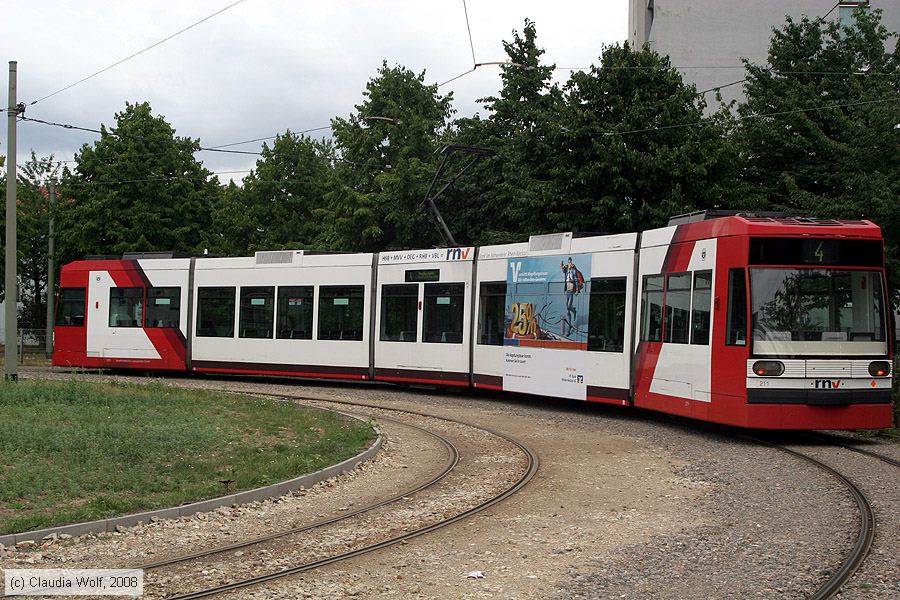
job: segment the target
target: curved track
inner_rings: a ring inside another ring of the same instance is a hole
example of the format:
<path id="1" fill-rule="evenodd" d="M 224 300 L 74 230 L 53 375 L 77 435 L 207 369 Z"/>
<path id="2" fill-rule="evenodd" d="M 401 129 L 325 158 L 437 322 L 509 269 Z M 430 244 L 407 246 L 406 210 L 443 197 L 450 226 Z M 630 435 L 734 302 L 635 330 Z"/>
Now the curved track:
<path id="1" fill-rule="evenodd" d="M 292 566 L 276 571 L 245 579 L 176 596 L 169 596 L 167 600 L 185 600 L 211 596 L 279 579 L 359 556 L 419 537 L 467 518 L 485 510 L 513 495 L 528 483 L 538 471 L 539 461 L 538 455 L 525 444 L 511 436 L 486 427 L 474 425 L 453 418 L 412 410 L 391 408 L 373 404 L 317 398 L 299 395 L 268 394 L 219 389 L 226 392 L 274 397 L 286 400 L 303 400 L 396 412 L 439 420 L 480 430 L 504 440 L 519 449 L 526 458 L 526 468 L 518 479 L 499 493 L 475 506 L 453 516 L 409 532 L 347 552 Z M 278 537 L 282 537 L 325 524 L 321 522 L 300 529 L 282 532 L 226 548 L 215 548 L 208 551 L 146 565 L 145 568 L 157 568 L 239 547 Z M 370 510 L 375 506 L 369 506 L 359 510 L 356 514 Z M 335 522 L 348 516 L 343 515 L 327 522 Z M 379 506 L 390 503 L 384 500 Z"/>
<path id="2" fill-rule="evenodd" d="M 891 457 L 856 446 L 851 444 L 855 441 L 846 437 L 833 434 L 815 433 L 811 433 L 806 436 L 814 440 L 843 448 L 881 461 L 896 467 L 900 468 L 900 461 Z"/>
<path id="3" fill-rule="evenodd" d="M 832 467 L 808 455 L 775 443 L 747 436 L 740 436 L 745 439 L 775 448 L 804 460 L 825 471 L 844 485 L 856 503 L 859 513 L 859 532 L 854 546 L 839 568 L 810 596 L 810 600 L 825 600 L 833 597 L 850 578 L 862 564 L 869 552 L 874 540 L 876 525 L 874 512 L 868 500 L 861 490 L 845 476 Z"/>
<path id="4" fill-rule="evenodd" d="M 477 506 L 452 517 L 390 539 L 345 553 L 291 566 L 276 572 L 268 573 L 255 577 L 170 598 L 176 600 L 205 597 L 238 589 L 300 573 L 390 546 L 435 530 L 482 511 L 513 494 L 524 486 L 537 472 L 538 458 L 527 446 L 508 436 L 484 427 L 477 427 L 518 446 L 528 459 L 528 466 L 520 479 L 501 493 Z M 858 508 L 859 528 L 853 547 L 835 572 L 808 597 L 814 600 L 833 598 L 864 562 L 873 545 L 876 526 L 876 520 L 871 504 L 862 491 L 847 477 L 831 466 L 805 453 L 786 447 L 783 439 L 775 442 L 739 434 L 741 438 L 777 449 L 808 462 L 833 477 L 845 487 Z M 368 408 L 438 419 L 471 427 L 475 426 L 459 420 L 412 410 L 391 408 L 380 405 L 301 395 L 270 394 L 218 388 L 222 392 L 279 397 L 285 400 L 306 400 L 358 408 Z M 828 433 L 803 434 L 821 443 L 846 449 L 884 462 L 893 466 L 900 466 L 900 461 L 853 445 L 856 440 Z M 343 515 L 338 518 L 252 540 L 245 543 L 151 564 L 144 568 L 156 568 L 196 557 L 212 554 L 305 530 L 342 519 L 353 515 Z M 373 509 L 374 505 L 353 512 L 357 514 Z M 691 427 L 698 427 L 697 422 L 689 422 Z M 379 504 L 387 504 L 397 498 Z"/>
<path id="5" fill-rule="evenodd" d="M 386 499 L 366 505 L 355 510 L 336 516 L 316 521 L 312 523 L 262 536 L 225 546 L 220 546 L 196 552 L 141 565 L 134 567 L 146 570 L 152 570 L 175 564 L 243 548 L 275 539 L 308 531 L 345 520 L 386 505 L 397 502 L 406 497 L 426 489 L 436 484 L 447 476 L 458 464 L 460 456 L 457 447 L 443 436 L 420 427 L 385 417 L 380 418 L 387 420 L 418 430 L 439 440 L 449 453 L 448 461 L 441 470 L 432 478 L 422 484 Z M 246 394 L 263 396 L 265 394 Z"/>

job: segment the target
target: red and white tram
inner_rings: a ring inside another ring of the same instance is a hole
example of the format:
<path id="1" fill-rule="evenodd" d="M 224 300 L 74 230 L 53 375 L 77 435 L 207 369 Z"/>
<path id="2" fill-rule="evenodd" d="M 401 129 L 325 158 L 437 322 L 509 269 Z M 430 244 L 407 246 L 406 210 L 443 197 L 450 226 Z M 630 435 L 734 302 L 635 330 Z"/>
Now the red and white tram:
<path id="1" fill-rule="evenodd" d="M 762 429 L 850 429 L 890 427 L 892 420 L 891 387 L 892 337 L 881 232 L 872 222 L 696 213 L 673 219 L 669 226 L 640 233 L 579 237 L 569 233 L 534 236 L 527 242 L 496 246 L 353 254 L 275 251 L 239 258 L 131 256 L 118 260 L 87 260 L 66 264 L 61 273 L 53 365 L 334 378 L 467 386 L 634 406 L 714 422 Z"/>

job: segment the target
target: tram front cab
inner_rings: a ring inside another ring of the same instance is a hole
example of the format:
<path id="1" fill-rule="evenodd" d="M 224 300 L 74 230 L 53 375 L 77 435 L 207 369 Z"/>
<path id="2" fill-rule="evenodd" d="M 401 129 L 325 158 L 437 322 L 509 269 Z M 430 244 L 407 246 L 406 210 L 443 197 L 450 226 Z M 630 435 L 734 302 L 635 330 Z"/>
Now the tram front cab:
<path id="1" fill-rule="evenodd" d="M 891 427 L 892 423 L 892 330 L 884 265 L 883 243 L 877 226 L 865 222 L 862 234 L 877 232 L 877 237 L 750 237 L 747 270 L 732 270 L 728 289 L 733 298 L 745 297 L 748 319 L 744 324 L 737 315 L 742 308 L 731 302 L 726 341 L 733 346 L 746 345 L 746 427 L 784 429 L 854 429 Z"/>

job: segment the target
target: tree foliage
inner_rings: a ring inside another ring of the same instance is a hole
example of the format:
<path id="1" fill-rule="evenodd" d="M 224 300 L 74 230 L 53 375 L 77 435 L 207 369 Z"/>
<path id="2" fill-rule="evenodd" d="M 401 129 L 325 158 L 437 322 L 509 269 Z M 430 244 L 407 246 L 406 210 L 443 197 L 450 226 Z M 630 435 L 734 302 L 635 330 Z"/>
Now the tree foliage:
<path id="1" fill-rule="evenodd" d="M 737 109 L 742 120 L 738 143 L 745 147 L 746 180 L 758 190 L 771 208 L 834 218 L 871 218 L 881 225 L 885 236 L 891 279 L 896 282 L 900 276 L 900 132 L 896 128 L 900 121 L 900 45 L 888 50 L 898 35 L 888 32 L 880 22 L 880 11 L 856 10 L 854 27 L 842 27 L 838 22 L 804 19 L 798 22 L 788 19 L 783 28 L 774 31 L 766 65 L 747 64 L 746 102 Z"/>
<path id="2" fill-rule="evenodd" d="M 125 110 L 115 115 L 116 125 L 109 129 L 102 125 L 101 139 L 93 144 L 85 144 L 75 156 L 75 171 L 65 170 L 62 179 L 62 200 L 59 206 L 60 229 L 59 246 L 63 257 L 76 258 L 91 254 L 117 255 L 127 251 L 201 250 L 211 225 L 211 209 L 220 190 L 217 182 L 194 156 L 198 141 L 178 136 L 162 116 L 154 116 L 148 102 L 137 104 L 126 103 Z"/>
<path id="3" fill-rule="evenodd" d="M 561 201 L 554 204 L 551 215 L 553 226 L 611 232 L 638 231 L 664 225 L 670 216 L 698 209 L 723 207 L 732 203 L 736 172 L 733 167 L 735 156 L 727 140 L 730 122 L 725 114 L 704 115 L 705 104 L 693 85 L 686 85 L 668 59 L 647 48 L 635 50 L 626 45 L 606 47 L 598 65 L 585 72 L 575 72 L 566 86 L 566 100 L 561 127 L 552 142 L 562 156 L 554 173 Z"/>
<path id="4" fill-rule="evenodd" d="M 386 61 L 367 84 L 363 102 L 355 107 L 357 112 L 347 118 L 334 118 L 332 125 L 339 163 L 336 169 L 340 185 L 329 195 L 334 209 L 323 213 L 325 231 L 322 239 L 342 249 L 374 250 L 392 247 L 428 246 L 436 240 L 434 228 L 422 203 L 435 163 L 434 151 L 452 113 L 451 95 L 440 96 L 435 85 L 425 85 L 425 73 L 416 74 L 403 66 L 389 67 Z"/>
<path id="5" fill-rule="evenodd" d="M 482 162 L 470 181 L 461 187 L 471 197 L 458 197 L 447 217 L 448 221 L 459 227 L 467 239 L 492 242 L 511 241 L 547 230 L 550 224 L 546 209 L 554 200 L 557 193 L 553 170 L 558 160 L 557 151 L 552 144 L 553 133 L 559 129 L 563 97 L 558 85 L 552 81 L 555 65 L 542 65 L 540 61 L 545 50 L 537 45 L 536 24 L 526 19 L 522 34 L 512 31 L 512 40 L 503 44 L 509 61 L 501 66 L 501 89 L 499 95 L 482 98 L 487 116 L 460 120 L 457 124 L 457 137 L 462 144 L 493 150 L 497 155 Z M 473 213 L 478 217 L 470 220 L 465 217 Z"/>
<path id="6" fill-rule="evenodd" d="M 437 152 L 447 143 L 486 148 L 494 152 L 452 185 L 437 204 L 460 243 L 481 244 L 515 241 L 550 231 L 611 232 L 637 231 L 664 225 L 671 215 L 706 208 L 789 210 L 829 217 L 872 218 L 883 226 L 893 281 L 900 277 L 900 121 L 900 52 L 875 11 L 859 10 L 852 29 L 821 20 L 788 21 L 774 32 L 766 65 L 747 64 L 746 103 L 711 111 L 693 86 L 685 84 L 666 56 L 624 44 L 603 48 L 595 66 L 561 81 L 554 65 L 544 64 L 535 23 L 529 20 L 503 44 L 508 60 L 500 68 L 501 86 L 497 94 L 483 99 L 483 112 L 453 121 L 452 97 L 427 84 L 425 74 L 383 63 L 368 83 L 352 114 L 332 120 L 333 139 L 315 140 L 287 131 L 265 147 L 252 172 L 241 183 L 219 187 L 193 155 L 198 141 L 180 137 L 148 104 L 128 104 L 96 144 L 82 146 L 75 169 L 64 173 L 60 247 L 67 259 L 87 254 L 117 254 L 127 250 L 209 250 L 230 254 L 291 247 L 357 251 L 428 247 L 440 241 L 422 201 L 442 158 Z M 451 155 L 442 184 L 468 160 L 467 155 Z"/>
<path id="7" fill-rule="evenodd" d="M 18 182 L 17 199 L 18 214 L 17 225 L 18 274 L 22 292 L 21 326 L 25 328 L 42 328 L 46 326 L 46 301 L 48 274 L 49 225 L 51 213 L 48 183 L 57 178 L 59 167 L 53 156 L 38 158 L 33 151 L 30 158 L 22 167 Z"/>
<path id="8" fill-rule="evenodd" d="M 214 238 L 209 241 L 214 250 L 231 254 L 241 254 L 262 249 L 295 248 L 314 248 L 322 229 L 314 213 L 324 205 L 326 195 L 333 183 L 331 163 L 333 151 L 331 144 L 295 134 L 288 130 L 275 138 L 271 146 L 264 144 L 261 158 L 257 161 L 255 169 L 244 179 L 240 188 L 232 183 L 226 187 L 214 211 Z"/>
<path id="9" fill-rule="evenodd" d="M 53 156 L 39 157 L 32 151 L 29 159 L 19 165 L 16 199 L 17 213 L 17 269 L 19 288 L 19 299 L 22 305 L 19 311 L 20 328 L 43 328 L 46 321 L 46 303 L 50 209 L 48 183 L 58 175 L 59 167 Z M 3 280 L 0 286 L 4 293 L 0 298 L 5 300 L 5 260 L 0 269 L 0 276 Z M 0 218 L 4 249 L 6 247 L 5 228 L 5 209 Z M 5 190 L 5 176 L 0 179 L 0 189 Z"/>
<path id="10" fill-rule="evenodd" d="M 735 123 L 725 111 L 707 116 L 694 87 L 686 85 L 667 59 L 646 48 L 639 50 L 617 45 L 605 48 L 597 65 L 584 72 L 574 72 L 562 89 L 552 81 L 553 67 L 541 65 L 534 23 L 527 20 L 523 35 L 513 34 L 513 41 L 505 44 L 509 62 L 503 69 L 501 94 L 486 99 L 487 117 L 459 120 L 457 138 L 467 143 L 485 146 L 498 154 L 478 171 L 479 180 L 468 185 L 485 187 L 475 207 L 468 197 L 457 203 L 479 218 L 467 228 L 471 240 L 486 242 L 519 240 L 535 233 L 564 230 L 603 232 L 633 231 L 663 225 L 671 215 L 701 208 L 722 207 L 738 203 L 736 151 L 727 138 Z"/>

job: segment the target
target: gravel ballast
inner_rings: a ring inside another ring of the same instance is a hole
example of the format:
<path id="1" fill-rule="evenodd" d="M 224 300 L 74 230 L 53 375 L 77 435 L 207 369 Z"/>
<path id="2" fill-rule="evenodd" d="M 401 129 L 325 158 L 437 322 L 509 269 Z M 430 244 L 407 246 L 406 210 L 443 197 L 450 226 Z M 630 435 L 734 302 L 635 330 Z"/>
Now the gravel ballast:
<path id="1" fill-rule="evenodd" d="M 440 393 L 375 386 L 341 387 L 328 385 L 270 384 L 188 379 L 185 384 L 360 401 L 441 414 L 504 431 L 527 442 L 541 457 L 541 469 L 536 478 L 518 494 L 480 515 L 405 544 L 231 595 L 236 598 L 343 598 L 347 596 L 401 598 L 805 598 L 843 561 L 855 539 L 858 524 L 855 506 L 841 484 L 815 467 L 781 451 L 650 413 L 558 400 Z M 878 530 L 872 554 L 841 595 L 848 598 L 898 598 L 897 547 L 899 470 L 844 450 L 829 448 L 815 455 L 851 477 L 869 495 L 877 514 Z M 345 504 L 367 486 L 352 487 L 371 468 L 375 481 L 415 469 L 425 454 L 410 451 L 406 470 L 383 462 L 398 456 L 400 440 L 388 432 L 385 455 L 349 477 L 306 492 L 321 495 L 322 508 L 339 496 Z M 75 540 L 16 554 L 15 564 L 44 553 L 81 562 L 75 549 L 86 542 Z M 139 535 L 122 534 L 116 541 L 116 551 L 126 553 Z M 183 527 L 197 527 L 217 541 L 218 530 L 191 519 Z M 268 513 L 270 505 L 240 508 L 249 514 Z M 884 443 L 878 452 L 896 452 L 897 444 Z M 165 535 L 153 538 L 158 552 L 166 542 Z M 166 531 L 171 525 L 157 523 L 146 529 Z M 812 454 L 818 449 L 796 446 L 798 450 Z M 466 577 L 479 570 L 484 578 Z"/>

